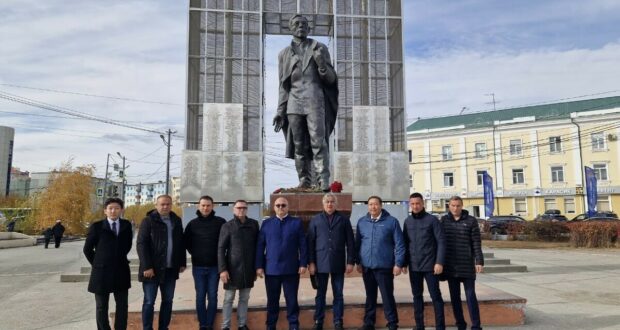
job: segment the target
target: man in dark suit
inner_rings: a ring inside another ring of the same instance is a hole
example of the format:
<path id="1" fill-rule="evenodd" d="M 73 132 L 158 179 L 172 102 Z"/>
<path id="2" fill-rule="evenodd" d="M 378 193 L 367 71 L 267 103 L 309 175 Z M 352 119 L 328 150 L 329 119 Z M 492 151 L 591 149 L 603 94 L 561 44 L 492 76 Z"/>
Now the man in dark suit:
<path id="1" fill-rule="evenodd" d="M 344 274 L 352 272 L 355 262 L 355 243 L 350 219 L 336 210 L 337 204 L 337 198 L 333 193 L 324 194 L 322 201 L 324 211 L 314 216 L 309 225 L 307 239 L 308 243 L 309 265 L 308 269 L 311 275 L 315 275 L 317 282 L 317 292 L 315 300 L 314 329 L 319 330 L 323 329 L 324 312 L 328 280 L 330 276 L 333 295 L 333 315 L 334 329 L 343 330 L 343 311 L 344 305 L 343 296 Z"/>
<path id="2" fill-rule="evenodd" d="M 55 224 L 52 228 L 52 230 L 55 242 L 55 248 L 59 248 L 61 241 L 63 235 L 65 231 L 65 227 L 62 224 L 60 219 L 58 219 Z"/>
<path id="3" fill-rule="evenodd" d="M 307 265 L 307 245 L 301 219 L 288 215 L 288 202 L 286 198 L 280 197 L 275 200 L 274 208 L 276 215 L 263 221 L 258 237 L 256 253 L 256 275 L 262 278 L 265 274 L 265 283 L 267 294 L 267 330 L 275 330 L 278 318 L 280 294 L 283 289 L 286 302 L 289 330 L 299 330 L 299 324 L 298 318 L 299 310 L 297 297 L 300 278 L 300 274 L 305 273 Z"/>
<path id="4" fill-rule="evenodd" d="M 184 271 L 186 267 L 186 254 L 183 239 L 183 230 L 181 218 L 171 211 L 172 199 L 170 195 L 162 195 L 157 198 L 155 210 L 149 211 L 141 223 L 137 240 L 137 251 L 140 259 L 139 278 L 143 285 L 144 298 L 142 309 L 142 317 L 143 329 L 153 329 L 154 306 L 158 288 L 162 296 L 159 314 L 159 329 L 168 329 L 171 318 L 173 300 L 176 282 L 179 277 L 179 273 Z"/>
<path id="5" fill-rule="evenodd" d="M 88 290 L 95 294 L 96 304 L 96 320 L 98 329 L 111 329 L 108 318 L 109 297 L 112 292 L 116 303 L 115 330 L 126 329 L 127 325 L 128 299 L 128 290 L 131 286 L 129 262 L 127 256 L 132 246 L 132 231 L 130 222 L 120 218 L 124 205 L 123 201 L 118 198 L 108 198 L 104 204 L 104 211 L 106 218 L 96 222 L 90 226 L 83 250 L 86 257 L 92 267 Z"/>

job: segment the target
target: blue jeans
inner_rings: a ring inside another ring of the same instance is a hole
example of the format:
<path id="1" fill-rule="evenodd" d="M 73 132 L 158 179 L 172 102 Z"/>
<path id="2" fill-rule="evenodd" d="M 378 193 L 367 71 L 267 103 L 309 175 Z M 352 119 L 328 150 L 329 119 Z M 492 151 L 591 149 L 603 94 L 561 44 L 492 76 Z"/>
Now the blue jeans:
<path id="1" fill-rule="evenodd" d="M 192 272 L 194 280 L 196 295 L 196 309 L 200 328 L 212 327 L 214 322 L 215 317 L 217 310 L 217 302 L 219 279 L 218 266 L 206 267 L 202 267 L 192 266 Z M 208 299 L 208 306 L 207 308 L 206 301 Z"/>
<path id="2" fill-rule="evenodd" d="M 409 271 L 409 278 L 412 289 L 414 309 L 414 316 L 417 329 L 424 329 L 424 302 L 423 297 L 424 285 L 423 281 L 426 280 L 427 287 L 433 303 L 435 318 L 435 326 L 437 330 L 445 330 L 444 303 L 440 290 L 438 277 L 434 275 L 432 271 L 428 272 L 423 272 Z"/>
<path id="3" fill-rule="evenodd" d="M 315 299 L 315 309 L 314 320 L 322 325 L 325 315 L 324 311 L 326 302 L 326 294 L 329 277 L 331 276 L 331 283 L 333 295 L 333 320 L 334 324 L 343 324 L 343 309 L 344 301 L 343 297 L 344 273 L 316 273 L 317 285 L 317 293 Z"/>
<path id="4" fill-rule="evenodd" d="M 164 281 L 160 283 L 159 278 L 143 282 L 143 288 L 144 296 L 142 310 L 142 321 L 144 330 L 149 330 L 153 329 L 154 304 L 157 296 L 157 290 L 160 289 L 162 297 L 159 314 L 159 329 L 168 329 L 171 318 L 173 300 L 176 283 L 177 270 L 171 269 L 166 269 L 164 276 Z"/>
<path id="5" fill-rule="evenodd" d="M 287 318 L 289 325 L 289 329 L 299 329 L 299 324 L 298 317 L 299 313 L 298 296 L 298 291 L 300 279 L 299 274 L 295 274 L 291 275 L 265 275 L 265 282 L 267 297 L 267 320 L 266 324 L 268 329 L 276 329 L 280 306 L 279 303 L 281 291 L 284 291 L 287 313 Z"/>
<path id="6" fill-rule="evenodd" d="M 398 317 L 394 295 L 394 276 L 391 269 L 374 269 L 364 268 L 363 279 L 366 295 L 364 321 L 364 325 L 374 326 L 376 321 L 377 293 L 378 295 L 378 289 L 381 293 L 383 305 L 384 315 L 389 325 L 398 325 Z"/>
<path id="7" fill-rule="evenodd" d="M 463 283 L 469 313 L 472 324 L 471 329 L 474 330 L 478 330 L 482 329 L 481 327 L 479 307 L 475 291 L 475 279 L 463 278 L 448 278 L 448 282 L 453 312 L 458 330 L 465 329 L 467 325 L 463 315 L 460 291 L 460 283 Z"/>

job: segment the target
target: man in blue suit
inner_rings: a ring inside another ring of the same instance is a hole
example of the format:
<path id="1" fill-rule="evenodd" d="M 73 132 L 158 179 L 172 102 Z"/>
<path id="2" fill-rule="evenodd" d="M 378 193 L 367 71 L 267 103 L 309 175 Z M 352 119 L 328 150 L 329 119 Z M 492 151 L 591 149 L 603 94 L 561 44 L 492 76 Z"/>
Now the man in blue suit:
<path id="1" fill-rule="evenodd" d="M 300 274 L 305 273 L 307 265 L 307 245 L 301 219 L 288 215 L 288 202 L 286 198 L 280 197 L 275 200 L 274 210 L 276 215 L 263 221 L 258 237 L 256 255 L 256 273 L 261 279 L 264 275 L 267 297 L 267 330 L 275 330 L 279 312 L 280 292 L 284 291 L 289 329 L 294 330 L 299 330 L 299 323 L 298 319 L 299 309 L 297 296 L 300 278 Z"/>
<path id="2" fill-rule="evenodd" d="M 402 231 L 398 220 L 382 209 L 382 199 L 377 196 L 372 196 L 367 200 L 369 213 L 358 220 L 356 235 L 356 244 L 358 265 L 356 270 L 363 273 L 363 278 L 366 294 L 366 298 L 363 330 L 374 330 L 376 319 L 377 293 L 378 289 L 381 293 L 385 318 L 388 323 L 386 327 L 390 330 L 396 330 L 398 326 L 398 317 L 394 295 L 394 276 L 400 275 L 405 262 L 405 248 Z"/>
<path id="3" fill-rule="evenodd" d="M 333 295 L 333 315 L 334 329 L 343 330 L 343 310 L 344 306 L 343 295 L 344 273 L 351 273 L 355 262 L 355 244 L 350 219 L 336 210 L 337 204 L 337 198 L 333 193 L 324 194 L 322 201 L 324 211 L 313 217 L 309 225 L 307 238 L 308 242 L 309 265 L 308 269 L 311 275 L 315 275 L 317 280 L 317 294 L 315 299 L 314 330 L 323 330 L 325 300 L 328 281 L 330 275 Z"/>

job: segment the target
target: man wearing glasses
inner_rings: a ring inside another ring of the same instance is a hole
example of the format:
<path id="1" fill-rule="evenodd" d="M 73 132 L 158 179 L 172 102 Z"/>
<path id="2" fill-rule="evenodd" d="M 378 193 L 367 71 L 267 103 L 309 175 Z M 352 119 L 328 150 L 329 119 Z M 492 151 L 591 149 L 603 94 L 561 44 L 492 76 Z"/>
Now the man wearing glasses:
<path id="1" fill-rule="evenodd" d="M 229 330 L 231 325 L 232 307 L 236 291 L 240 292 L 237 310 L 238 330 L 244 330 L 248 329 L 246 325 L 248 304 L 251 289 L 254 285 L 256 278 L 255 264 L 256 246 L 259 229 L 258 221 L 247 217 L 248 206 L 246 200 L 238 200 L 234 203 L 233 210 L 234 217 L 222 226 L 219 237 L 218 254 L 219 278 L 224 284 L 225 295 L 222 310 L 223 319 L 222 324 L 222 330 Z"/>
<path id="2" fill-rule="evenodd" d="M 345 272 L 351 274 L 355 261 L 355 251 L 354 238 L 350 219 L 336 210 L 337 200 L 335 194 L 329 193 L 324 195 L 322 200 L 324 212 L 319 213 L 311 219 L 308 230 L 309 270 L 310 274 L 316 276 L 317 282 L 317 292 L 315 300 L 315 313 L 314 317 L 315 323 L 313 329 L 322 330 L 323 326 L 326 295 L 328 281 L 331 275 L 331 284 L 333 295 L 333 317 L 334 329 L 343 330 L 343 310 L 344 306 L 343 289 Z"/>
<path id="3" fill-rule="evenodd" d="M 274 207 L 275 215 L 263 221 L 259 234 L 256 252 L 256 273 L 261 279 L 264 275 L 267 294 L 267 330 L 275 330 L 278 318 L 280 294 L 283 289 L 286 303 L 288 324 L 291 330 L 299 330 L 299 323 L 298 319 L 299 309 L 297 297 L 300 278 L 300 274 L 305 273 L 307 264 L 307 248 L 304 230 L 301 220 L 288 214 L 288 202 L 286 198 L 280 197 L 276 199 Z"/>

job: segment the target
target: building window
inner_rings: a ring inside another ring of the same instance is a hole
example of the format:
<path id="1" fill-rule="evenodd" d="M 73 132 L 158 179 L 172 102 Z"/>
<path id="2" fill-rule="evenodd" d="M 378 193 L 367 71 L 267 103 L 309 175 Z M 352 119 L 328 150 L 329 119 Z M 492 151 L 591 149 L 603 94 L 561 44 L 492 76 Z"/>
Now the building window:
<path id="1" fill-rule="evenodd" d="M 516 213 L 527 213 L 527 203 L 526 198 L 515 198 L 514 201 L 514 208 Z"/>
<path id="2" fill-rule="evenodd" d="M 454 174 L 451 172 L 446 172 L 448 173 L 444 173 L 443 176 L 444 187 L 450 187 L 454 186 Z"/>
<path id="3" fill-rule="evenodd" d="M 452 146 L 442 146 L 442 158 L 444 161 L 453 159 L 452 158 Z"/>
<path id="4" fill-rule="evenodd" d="M 553 153 L 561 152 L 562 150 L 561 144 L 561 140 L 560 136 L 553 136 L 555 137 L 550 137 L 549 140 L 550 152 Z"/>
<path id="5" fill-rule="evenodd" d="M 597 180 L 604 180 L 602 181 L 608 180 L 607 169 L 607 164 L 593 164 L 593 169 L 595 176 Z"/>
<path id="6" fill-rule="evenodd" d="M 410 187 L 413 187 L 413 175 L 411 174 L 410 173 L 409 178 Z"/>
<path id="7" fill-rule="evenodd" d="M 478 158 L 485 158 L 486 156 L 486 143 L 476 143 L 475 146 L 475 157 Z"/>
<path id="8" fill-rule="evenodd" d="M 524 173 L 523 169 L 514 169 L 513 168 L 512 173 L 513 184 L 524 184 Z"/>
<path id="9" fill-rule="evenodd" d="M 564 182 L 563 171 L 563 167 L 561 166 L 554 166 L 552 167 L 551 168 L 551 172 L 552 182 L 555 183 Z"/>
<path id="10" fill-rule="evenodd" d="M 575 199 L 571 197 L 565 197 L 564 200 L 564 205 L 565 213 L 575 213 Z"/>
<path id="11" fill-rule="evenodd" d="M 482 186 L 484 181 L 484 175 L 485 171 L 478 171 L 476 172 L 477 176 L 477 184 L 478 186 Z"/>
<path id="12" fill-rule="evenodd" d="M 592 132 L 591 137 L 592 150 L 605 150 L 605 138 L 604 133 L 593 133 Z"/>
<path id="13" fill-rule="evenodd" d="M 552 209 L 557 209 L 557 207 L 556 198 L 546 198 L 545 197 L 544 202 L 545 211 Z"/>
<path id="14" fill-rule="evenodd" d="M 598 196 L 597 201 L 597 212 L 600 212 L 611 211 L 610 205 L 609 196 Z"/>
<path id="15" fill-rule="evenodd" d="M 412 150 L 408 150 L 408 158 L 410 163 L 412 162 L 412 158 L 413 158 L 412 154 Z"/>
<path id="16" fill-rule="evenodd" d="M 510 155 L 515 156 L 521 155 L 522 153 L 522 143 L 520 139 L 516 139 L 514 140 L 510 140 Z"/>

